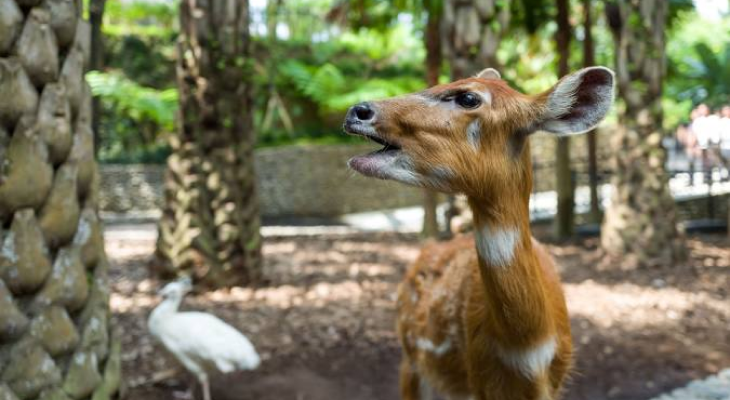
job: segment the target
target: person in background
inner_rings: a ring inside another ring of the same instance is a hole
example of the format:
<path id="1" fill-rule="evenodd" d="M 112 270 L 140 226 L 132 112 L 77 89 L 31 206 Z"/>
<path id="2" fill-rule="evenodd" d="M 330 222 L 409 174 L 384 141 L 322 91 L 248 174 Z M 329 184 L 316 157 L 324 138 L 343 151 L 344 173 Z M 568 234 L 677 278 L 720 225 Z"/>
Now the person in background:
<path id="1" fill-rule="evenodd" d="M 677 141 L 684 150 L 688 157 L 693 158 L 697 156 L 699 152 L 697 146 L 697 137 L 692 129 L 692 125 L 694 121 L 699 115 L 697 107 L 690 112 L 690 121 L 687 123 L 682 123 L 677 127 L 676 136 Z"/>
<path id="2" fill-rule="evenodd" d="M 719 147 L 721 159 L 727 170 L 730 166 L 730 105 L 726 105 L 721 108 L 719 119 L 719 129 L 720 143 Z M 730 175 L 730 171 L 726 172 Z"/>
<path id="3" fill-rule="evenodd" d="M 717 144 L 720 142 L 720 134 L 719 130 L 720 116 L 711 114 L 710 107 L 703 103 L 697 106 L 696 111 L 696 115 L 691 124 L 691 128 L 697 139 L 697 143 L 699 148 L 704 151 Z"/>
<path id="4" fill-rule="evenodd" d="M 721 108 L 720 114 L 720 139 L 721 149 L 730 151 L 730 105 L 726 105 Z"/>

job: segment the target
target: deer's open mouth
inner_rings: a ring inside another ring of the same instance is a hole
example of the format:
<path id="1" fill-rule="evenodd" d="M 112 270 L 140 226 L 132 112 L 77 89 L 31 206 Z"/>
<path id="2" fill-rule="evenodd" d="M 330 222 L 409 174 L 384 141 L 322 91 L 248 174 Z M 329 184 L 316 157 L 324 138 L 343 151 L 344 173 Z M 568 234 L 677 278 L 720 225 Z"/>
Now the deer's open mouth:
<path id="1" fill-rule="evenodd" d="M 383 146 L 381 149 L 366 154 L 353 157 L 349 160 L 348 165 L 354 170 L 364 175 L 384 179 L 389 179 L 388 172 L 391 168 L 394 162 L 399 159 L 402 152 L 401 146 L 397 143 L 385 139 L 380 135 L 376 131 L 371 125 L 365 125 L 357 123 L 348 123 L 346 122 L 343 129 L 349 134 L 365 137 L 369 140 Z"/>
<path id="2" fill-rule="evenodd" d="M 380 135 L 377 132 L 371 125 L 364 125 L 360 123 L 355 123 L 347 122 L 343 126 L 345 131 L 349 134 L 357 136 L 361 136 L 371 141 L 379 144 L 383 146 L 383 148 L 373 153 L 380 153 L 392 151 L 397 151 L 401 150 L 400 145 L 391 141 L 386 140 Z"/>

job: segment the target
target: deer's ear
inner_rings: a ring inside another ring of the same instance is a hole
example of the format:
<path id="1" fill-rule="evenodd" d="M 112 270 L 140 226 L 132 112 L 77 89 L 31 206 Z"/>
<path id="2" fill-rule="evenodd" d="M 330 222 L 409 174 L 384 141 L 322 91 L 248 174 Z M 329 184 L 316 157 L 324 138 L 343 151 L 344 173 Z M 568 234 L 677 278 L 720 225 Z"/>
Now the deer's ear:
<path id="1" fill-rule="evenodd" d="M 501 75 L 500 74 L 496 69 L 492 68 L 487 68 L 479 72 L 476 76 L 477 78 L 486 79 L 501 79 Z"/>
<path id="2" fill-rule="evenodd" d="M 613 102 L 614 90 L 614 72 L 604 67 L 589 67 L 566 76 L 562 79 L 551 89 L 546 94 L 545 111 L 538 125 L 538 129 L 562 135 L 583 133 L 595 127 L 607 114 Z"/>

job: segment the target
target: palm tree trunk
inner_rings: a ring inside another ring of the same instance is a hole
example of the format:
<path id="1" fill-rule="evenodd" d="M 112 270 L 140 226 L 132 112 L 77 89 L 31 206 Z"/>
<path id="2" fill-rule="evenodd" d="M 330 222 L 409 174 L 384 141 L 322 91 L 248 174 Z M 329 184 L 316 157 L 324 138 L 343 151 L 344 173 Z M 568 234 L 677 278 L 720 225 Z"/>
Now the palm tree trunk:
<path id="1" fill-rule="evenodd" d="M 177 70 L 180 101 L 180 115 L 179 133 L 172 142 L 173 152 L 168 161 L 163 215 L 160 221 L 156 268 L 161 271 L 176 275 L 181 274 L 192 275 L 198 282 L 214 287 L 251 283 L 259 278 L 261 272 L 260 237 L 260 221 L 253 161 L 254 138 L 250 76 L 248 1 L 212 0 L 205 2 L 183 0 L 180 4 L 180 22 L 181 32 L 178 44 Z"/>
<path id="2" fill-rule="evenodd" d="M 570 138 L 566 136 L 557 138 L 555 158 L 556 187 L 558 203 L 555 224 L 555 234 L 558 239 L 565 239 L 571 237 L 573 233 L 574 223 L 574 184 L 572 175 L 570 153 Z M 556 35 L 556 41 L 559 55 L 558 74 L 561 78 L 570 72 L 569 62 L 571 33 L 571 26 L 569 20 L 569 0 L 557 0 L 557 16 L 556 20 L 558 28 Z"/>
<path id="3" fill-rule="evenodd" d="M 625 104 L 619 111 L 619 126 L 612 138 L 612 160 L 615 171 L 612 181 L 614 188 L 611 206 L 607 209 L 602 229 L 602 247 L 610 255 L 624 258 L 624 263 L 636 266 L 672 263 L 683 258 L 686 254 L 683 238 L 678 228 L 674 202 L 669 190 L 665 164 L 666 153 L 661 144 L 662 134 L 660 130 L 662 118 L 661 97 L 663 80 L 666 67 L 665 42 L 665 25 L 667 16 L 668 2 L 661 0 L 646 0 L 638 1 L 618 0 L 606 5 L 607 17 L 613 33 L 616 47 L 616 70 L 619 95 Z"/>
<path id="4" fill-rule="evenodd" d="M 429 10 L 427 23 L 424 38 L 426 53 L 426 82 L 429 87 L 437 85 L 442 59 L 440 29 L 440 14 L 433 10 Z M 424 197 L 423 201 L 424 217 L 422 232 L 423 236 L 429 238 L 438 236 L 439 230 L 437 216 L 438 196 L 436 192 L 428 189 L 423 189 Z"/>
<path id="5" fill-rule="evenodd" d="M 108 263 L 105 255 L 101 224 L 98 217 L 98 174 L 94 156 L 91 122 L 91 92 L 83 77 L 89 57 L 90 26 L 82 18 L 81 2 L 0 0 L 0 249 L 0 380 L 0 399 L 109 399 L 117 392 L 120 382 L 120 346 L 110 328 Z"/>

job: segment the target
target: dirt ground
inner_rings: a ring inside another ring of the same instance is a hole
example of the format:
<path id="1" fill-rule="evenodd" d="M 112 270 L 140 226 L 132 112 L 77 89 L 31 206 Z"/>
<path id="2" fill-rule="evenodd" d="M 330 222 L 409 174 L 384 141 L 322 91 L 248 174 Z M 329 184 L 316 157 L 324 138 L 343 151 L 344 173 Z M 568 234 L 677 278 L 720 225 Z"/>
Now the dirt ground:
<path id="1" fill-rule="evenodd" d="M 394 330 L 394 301 L 396 286 L 407 265 L 418 255 L 419 242 L 415 235 L 389 234 L 331 235 L 267 238 L 264 249 L 269 284 L 257 289 L 240 288 L 188 296 L 182 308 L 212 312 L 237 327 L 253 341 L 264 361 L 259 370 L 212 379 L 214 400 L 393 400 L 397 399 L 397 368 L 400 352 Z M 548 246 L 560 265 L 572 319 L 577 365 L 564 396 L 565 400 L 590 399 L 644 400 L 730 366 L 730 242 L 723 236 L 690 237 L 692 258 L 682 267 L 632 271 L 598 271 L 599 258 L 595 240 Z M 191 399 L 195 380 L 181 372 L 170 369 L 176 364 L 146 334 L 146 317 L 158 301 L 155 292 L 162 283 L 149 276 L 144 264 L 153 250 L 154 240 L 128 237 L 107 239 L 107 250 L 113 264 L 112 274 L 113 290 L 111 305 L 123 339 L 126 400 Z"/>

